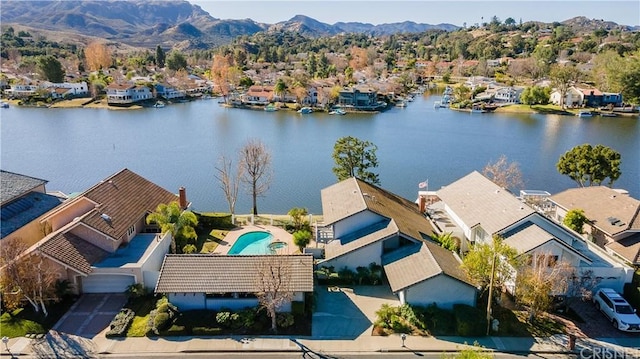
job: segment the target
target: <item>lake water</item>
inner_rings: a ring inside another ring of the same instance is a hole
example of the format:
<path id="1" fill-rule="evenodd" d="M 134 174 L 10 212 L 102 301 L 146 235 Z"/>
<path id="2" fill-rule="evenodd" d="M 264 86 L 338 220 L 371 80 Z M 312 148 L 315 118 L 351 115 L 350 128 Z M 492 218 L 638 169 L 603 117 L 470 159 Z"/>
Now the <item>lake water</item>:
<path id="1" fill-rule="evenodd" d="M 227 211 L 227 204 L 214 176 L 218 158 L 223 154 L 234 156 L 248 138 L 259 138 L 267 145 L 272 155 L 273 180 L 270 189 L 258 202 L 259 213 L 285 213 L 292 207 L 306 207 L 312 213 L 321 213 L 320 189 L 337 182 L 331 170 L 333 145 L 338 138 L 349 135 L 373 142 L 378 146 L 379 173 L 382 187 L 409 199 L 415 199 L 419 183 L 428 179 L 429 189 L 437 189 L 475 170 L 481 171 L 488 162 L 497 160 L 502 154 L 519 163 L 528 189 L 546 190 L 553 193 L 575 186 L 573 181 L 557 173 L 555 165 L 560 155 L 576 145 L 587 143 L 610 146 L 622 154 L 622 175 L 614 187 L 627 189 L 635 198 L 640 198 L 640 121 L 636 118 L 585 118 L 545 115 L 470 114 L 434 108 L 433 103 L 439 97 L 426 94 L 403 108 L 395 108 L 380 114 L 335 116 L 319 113 L 305 115 L 286 111 L 270 112 L 223 108 L 214 100 L 202 100 L 159 108 L 125 111 L 102 109 L 66 109 L 12 108 L 0 110 L 1 169 L 49 180 L 46 188 L 67 193 L 84 191 L 101 180 L 126 167 L 176 194 L 179 186 L 185 186 L 194 209 L 205 211 Z M 236 213 L 249 213 L 251 206 L 250 194 L 241 191 L 236 208 Z"/>

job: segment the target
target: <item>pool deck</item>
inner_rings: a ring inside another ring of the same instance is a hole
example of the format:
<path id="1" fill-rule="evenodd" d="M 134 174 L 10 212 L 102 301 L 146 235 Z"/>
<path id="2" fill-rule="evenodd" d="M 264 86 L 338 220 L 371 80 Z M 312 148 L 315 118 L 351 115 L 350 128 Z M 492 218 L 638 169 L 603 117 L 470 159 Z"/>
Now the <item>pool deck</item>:
<path id="1" fill-rule="evenodd" d="M 226 255 L 238 238 L 243 234 L 256 231 L 265 231 L 271 233 L 275 240 L 287 243 L 288 245 L 286 249 L 278 250 L 278 254 L 292 254 L 298 251 L 298 247 L 293 243 L 293 236 L 282 228 L 268 225 L 246 225 L 248 226 L 243 226 L 230 231 L 228 233 L 220 244 L 214 249 L 213 254 Z"/>

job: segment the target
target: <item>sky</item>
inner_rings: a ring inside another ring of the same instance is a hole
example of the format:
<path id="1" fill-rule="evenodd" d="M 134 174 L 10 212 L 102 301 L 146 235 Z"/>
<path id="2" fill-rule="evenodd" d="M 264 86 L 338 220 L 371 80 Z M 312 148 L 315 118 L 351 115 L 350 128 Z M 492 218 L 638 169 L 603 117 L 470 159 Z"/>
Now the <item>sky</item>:
<path id="1" fill-rule="evenodd" d="M 459 26 L 488 22 L 495 15 L 502 21 L 509 17 L 517 21 L 529 21 L 558 22 L 578 16 L 585 16 L 591 19 L 601 19 L 627 25 L 635 26 L 640 25 L 640 0 L 559 0 L 537 1 L 503 0 L 482 1 L 478 0 L 405 0 L 401 1 L 357 0 L 346 1 L 328 0 L 292 0 L 288 1 L 256 0 L 189 0 L 193 5 L 198 5 L 212 16 L 221 19 L 244 19 L 249 18 L 255 21 L 271 24 L 288 20 L 296 15 L 305 15 L 328 24 L 339 22 L 358 22 L 378 24 L 408 21 L 430 24 L 448 23 Z"/>

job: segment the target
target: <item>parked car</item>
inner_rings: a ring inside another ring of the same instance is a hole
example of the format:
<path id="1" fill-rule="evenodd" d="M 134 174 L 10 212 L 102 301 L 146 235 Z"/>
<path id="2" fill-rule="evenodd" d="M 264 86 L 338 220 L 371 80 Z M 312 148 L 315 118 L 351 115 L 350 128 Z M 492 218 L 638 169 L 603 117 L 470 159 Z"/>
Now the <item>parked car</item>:
<path id="1" fill-rule="evenodd" d="M 603 288 L 598 290 L 593 298 L 596 308 L 600 310 L 612 323 L 614 327 L 620 330 L 632 332 L 640 332 L 640 319 L 634 310 L 623 297 L 614 290 L 610 288 Z"/>

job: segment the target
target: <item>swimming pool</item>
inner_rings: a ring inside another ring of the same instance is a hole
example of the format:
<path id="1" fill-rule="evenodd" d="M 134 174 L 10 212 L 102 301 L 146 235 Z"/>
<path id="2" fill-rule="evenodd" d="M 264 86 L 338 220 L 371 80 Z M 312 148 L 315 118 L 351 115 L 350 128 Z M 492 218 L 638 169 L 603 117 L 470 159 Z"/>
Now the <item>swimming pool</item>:
<path id="1" fill-rule="evenodd" d="M 276 242 L 272 244 L 280 244 L 275 247 L 271 245 L 274 239 L 273 235 L 271 233 L 263 231 L 255 231 L 251 232 L 245 233 L 240 236 L 229 250 L 228 255 L 250 255 L 273 254 L 275 250 L 281 248 L 282 246 L 286 246 L 286 243 L 280 242 Z"/>

